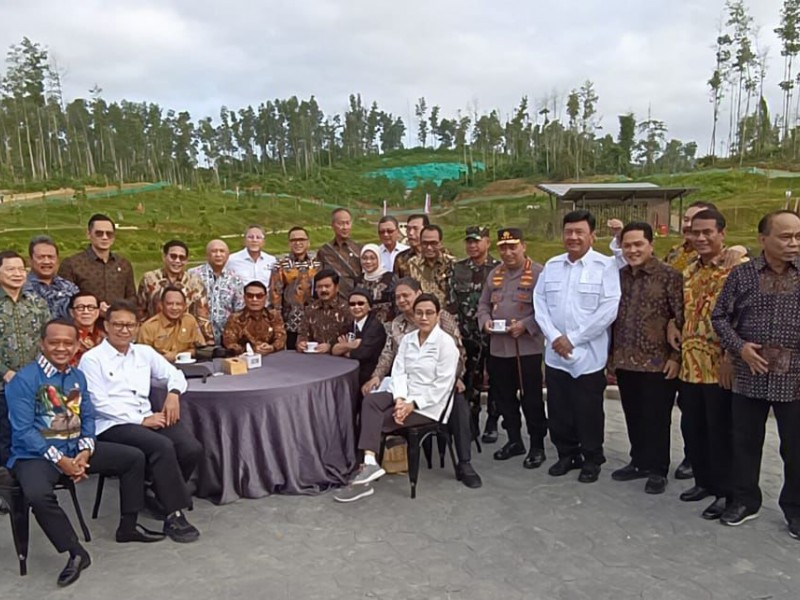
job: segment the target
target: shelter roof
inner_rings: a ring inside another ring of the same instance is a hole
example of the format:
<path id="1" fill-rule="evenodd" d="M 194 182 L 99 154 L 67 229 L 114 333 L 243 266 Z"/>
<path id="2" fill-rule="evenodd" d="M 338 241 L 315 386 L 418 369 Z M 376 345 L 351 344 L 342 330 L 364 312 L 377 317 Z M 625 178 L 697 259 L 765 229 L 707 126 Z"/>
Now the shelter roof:
<path id="1" fill-rule="evenodd" d="M 670 201 L 676 198 L 688 195 L 697 190 L 697 188 L 675 187 L 663 187 L 650 183 L 617 183 L 613 184 L 541 184 L 536 187 L 565 202 L 583 202 L 616 201 L 620 202 L 633 201 L 647 201 L 666 200 Z"/>

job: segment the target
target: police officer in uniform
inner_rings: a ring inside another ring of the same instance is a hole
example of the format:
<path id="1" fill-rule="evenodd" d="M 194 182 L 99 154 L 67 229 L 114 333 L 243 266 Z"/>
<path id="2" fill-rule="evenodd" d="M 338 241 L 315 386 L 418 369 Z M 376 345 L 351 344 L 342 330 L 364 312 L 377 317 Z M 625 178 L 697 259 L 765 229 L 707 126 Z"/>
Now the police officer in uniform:
<path id="1" fill-rule="evenodd" d="M 500 262 L 489 254 L 490 241 L 488 228 L 474 226 L 466 228 L 465 243 L 467 258 L 455 262 L 452 281 L 450 286 L 449 311 L 457 316 L 460 331 L 467 354 L 465 380 L 465 395 L 471 406 L 472 428 L 473 437 L 478 436 L 481 405 L 480 390 L 482 386 L 489 352 L 489 335 L 478 326 L 477 317 L 478 304 L 482 290 L 489 274 Z M 495 443 L 498 437 L 497 424 L 500 414 L 494 396 L 490 393 L 487 404 L 488 415 L 482 439 L 486 443 Z"/>
<path id="2" fill-rule="evenodd" d="M 488 360 L 491 393 L 495 396 L 508 436 L 508 442 L 494 453 L 495 460 L 506 460 L 526 453 L 521 433 L 520 407 L 524 414 L 530 439 L 530 449 L 523 463 L 524 468 L 538 468 L 545 461 L 544 444 L 547 428 L 542 389 L 542 355 L 544 348 L 544 337 L 534 318 L 533 291 L 543 267 L 528 257 L 522 231 L 516 228 L 505 228 L 498 231 L 498 251 L 503 262 L 491 271 L 481 293 L 477 314 L 479 328 L 490 335 L 490 356 Z"/>

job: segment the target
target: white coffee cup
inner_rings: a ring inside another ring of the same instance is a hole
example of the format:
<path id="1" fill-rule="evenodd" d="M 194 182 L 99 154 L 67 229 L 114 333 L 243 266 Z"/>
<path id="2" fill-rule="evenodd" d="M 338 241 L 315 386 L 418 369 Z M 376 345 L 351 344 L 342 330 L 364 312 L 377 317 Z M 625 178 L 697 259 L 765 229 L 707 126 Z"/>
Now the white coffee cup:
<path id="1" fill-rule="evenodd" d="M 492 329 L 495 331 L 504 331 L 507 329 L 506 320 L 504 319 L 500 319 L 498 320 L 493 320 L 492 323 Z"/>
<path id="2" fill-rule="evenodd" d="M 181 352 L 176 354 L 175 363 L 186 363 L 191 362 L 192 358 L 191 352 Z"/>
<path id="3" fill-rule="evenodd" d="M 355 340 L 356 338 L 356 334 L 352 332 L 348 332 L 346 336 L 346 337 L 349 343 Z"/>
<path id="4" fill-rule="evenodd" d="M 308 341 L 307 344 L 307 349 L 306 347 L 307 352 L 315 352 L 317 351 L 318 343 L 313 341 Z"/>

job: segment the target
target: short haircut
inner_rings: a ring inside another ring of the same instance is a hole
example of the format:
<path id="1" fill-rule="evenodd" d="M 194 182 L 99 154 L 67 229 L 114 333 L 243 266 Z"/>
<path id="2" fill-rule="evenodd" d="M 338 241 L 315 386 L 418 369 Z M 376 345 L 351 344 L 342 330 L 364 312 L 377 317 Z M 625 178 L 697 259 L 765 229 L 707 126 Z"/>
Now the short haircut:
<path id="1" fill-rule="evenodd" d="M 57 257 L 59 254 L 59 250 L 57 245 L 54 241 L 50 236 L 43 235 L 39 235 L 32 238 L 29 243 L 28 247 L 28 251 L 29 257 L 32 257 L 35 246 L 42 244 L 52 246 L 55 250 Z"/>
<path id="2" fill-rule="evenodd" d="M 165 256 L 166 256 L 171 248 L 175 247 L 179 247 L 184 249 L 188 258 L 189 252 L 187 245 L 183 241 L 179 240 L 169 240 L 164 244 L 162 249 Z"/>
<path id="3" fill-rule="evenodd" d="M 724 230 L 726 226 L 726 221 L 724 216 L 718 211 L 714 209 L 704 209 L 692 216 L 692 223 L 696 220 L 714 220 L 715 222 L 717 231 L 720 232 Z"/>
<path id="4" fill-rule="evenodd" d="M 352 214 L 349 209 L 342 207 L 338 207 L 332 211 L 331 216 L 332 221 L 335 220 L 337 214 L 341 213 L 343 212 L 349 214 L 347 215 L 351 217 L 352 220 Z"/>
<path id="5" fill-rule="evenodd" d="M 761 235 L 769 235 L 771 228 L 773 219 L 778 216 L 786 214 L 793 215 L 796 217 L 800 217 L 797 212 L 787 209 L 783 209 L 768 213 L 761 218 L 758 224 L 758 233 Z"/>
<path id="6" fill-rule="evenodd" d="M 293 227 L 288 231 L 287 238 L 290 238 L 292 233 L 298 231 L 302 231 L 308 238 L 309 236 L 308 232 L 304 227 L 298 226 L 294 226 L 296 227 Z"/>
<path id="7" fill-rule="evenodd" d="M 47 337 L 47 333 L 50 326 L 55 325 L 63 326 L 68 327 L 74 330 L 76 338 L 76 340 L 79 334 L 78 329 L 74 322 L 70 320 L 63 318 L 56 318 L 48 321 L 42 326 L 40 333 L 40 339 L 43 340 Z"/>
<path id="8" fill-rule="evenodd" d="M 710 201 L 699 200 L 692 203 L 686 207 L 687 209 L 692 208 L 697 208 L 697 207 L 705 209 L 709 209 L 718 210 L 716 205 Z"/>
<path id="9" fill-rule="evenodd" d="M 443 238 L 443 231 L 441 227 L 435 224 L 429 224 L 424 226 L 422 230 L 420 235 L 427 231 L 433 231 L 437 232 L 440 242 Z"/>
<path id="10" fill-rule="evenodd" d="M 413 290 L 412 291 L 416 292 L 421 290 L 420 284 L 418 280 L 412 277 L 403 277 L 397 281 L 395 286 L 395 290 L 400 286 L 406 286 Z"/>
<path id="11" fill-rule="evenodd" d="M 593 214 L 589 211 L 585 209 L 578 209 L 568 213 L 563 217 L 562 224 L 562 228 L 568 224 L 577 223 L 584 221 L 586 221 L 589 226 L 590 232 L 594 232 L 596 228 L 596 220 Z"/>
<path id="12" fill-rule="evenodd" d="M 93 230 L 94 224 L 98 222 L 109 222 L 112 226 L 113 230 L 115 230 L 116 226 L 114 222 L 111 218 L 104 214 L 98 213 L 94 213 L 90 218 L 87 227 L 89 231 Z"/>
<path id="13" fill-rule="evenodd" d="M 247 226 L 244 233 L 245 236 L 249 230 L 255 229 L 259 230 L 262 234 L 262 235 L 266 235 L 264 228 L 260 225 L 258 224 L 251 224 Z"/>
<path id="14" fill-rule="evenodd" d="M 423 302 L 430 302 L 434 304 L 437 313 L 441 312 L 441 307 L 439 299 L 435 295 L 428 293 L 423 293 L 418 296 L 414 301 L 413 308 L 416 309 L 417 305 Z"/>
<path id="15" fill-rule="evenodd" d="M 172 292 L 176 292 L 180 294 L 186 303 L 186 295 L 184 291 L 180 288 L 174 285 L 167 285 L 162 291 L 160 295 L 160 301 L 164 302 L 167 294 Z"/>
<path id="16" fill-rule="evenodd" d="M 389 215 L 385 215 L 380 218 L 378 222 L 378 226 L 385 223 L 392 223 L 397 228 L 399 228 L 399 223 L 397 219 L 393 216 Z"/>
<path id="17" fill-rule="evenodd" d="M 324 268 L 315 274 L 314 279 L 314 283 L 316 284 L 320 281 L 327 278 L 331 278 L 335 285 L 338 285 L 340 278 L 337 272 L 332 269 L 328 268 Z"/>
<path id="18" fill-rule="evenodd" d="M 262 281 L 258 280 L 253 280 L 244 285 L 243 290 L 245 290 L 250 287 L 258 287 L 262 289 L 262 291 L 267 292 L 267 288 L 266 286 Z"/>
<path id="19" fill-rule="evenodd" d="M 624 226 L 620 235 L 620 242 L 624 239 L 625 234 L 632 231 L 639 231 L 643 232 L 645 238 L 652 243 L 654 238 L 652 226 L 649 223 L 641 221 L 633 221 Z"/>
<path id="20" fill-rule="evenodd" d="M 90 292 L 86 291 L 79 291 L 70 297 L 68 308 L 73 309 L 75 305 L 77 299 L 87 297 L 92 297 L 99 306 L 99 302 L 97 296 Z"/>
<path id="21" fill-rule="evenodd" d="M 15 251 L 11 250 L 7 250 L 0 252 L 0 267 L 5 260 L 17 258 L 24 262 L 24 258 L 20 254 Z"/>
<path id="22" fill-rule="evenodd" d="M 129 312 L 135 316 L 138 314 L 138 308 L 136 302 L 123 298 L 112 300 L 112 302 L 106 311 L 105 321 L 107 322 L 111 320 L 113 313 L 118 312 Z"/>
<path id="23" fill-rule="evenodd" d="M 369 307 L 372 307 L 373 301 L 373 297 L 372 293 L 367 290 L 363 288 L 355 288 L 350 292 L 348 296 L 348 300 L 355 296 L 360 296 L 365 298 Z"/>
<path id="24" fill-rule="evenodd" d="M 412 214 L 408 216 L 406 222 L 407 224 L 414 220 L 419 220 L 420 218 L 423 222 L 423 227 L 430 225 L 430 220 L 427 214 L 417 213 L 416 214 Z"/>

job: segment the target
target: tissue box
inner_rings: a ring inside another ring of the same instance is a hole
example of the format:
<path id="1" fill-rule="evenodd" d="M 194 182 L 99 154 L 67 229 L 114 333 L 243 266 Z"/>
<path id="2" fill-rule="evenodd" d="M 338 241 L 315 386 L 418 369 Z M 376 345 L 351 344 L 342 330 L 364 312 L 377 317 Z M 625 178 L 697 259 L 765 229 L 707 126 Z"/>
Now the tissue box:
<path id="1" fill-rule="evenodd" d="M 237 375 L 246 374 L 248 370 L 248 367 L 246 362 L 240 358 L 228 358 L 223 360 L 222 368 L 224 373 L 230 375 Z"/>
<path id="2" fill-rule="evenodd" d="M 245 362 L 248 370 L 262 367 L 262 356 L 257 353 L 252 354 L 244 354 L 239 357 L 241 359 Z"/>

